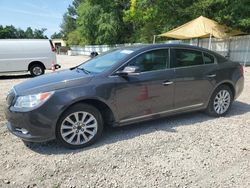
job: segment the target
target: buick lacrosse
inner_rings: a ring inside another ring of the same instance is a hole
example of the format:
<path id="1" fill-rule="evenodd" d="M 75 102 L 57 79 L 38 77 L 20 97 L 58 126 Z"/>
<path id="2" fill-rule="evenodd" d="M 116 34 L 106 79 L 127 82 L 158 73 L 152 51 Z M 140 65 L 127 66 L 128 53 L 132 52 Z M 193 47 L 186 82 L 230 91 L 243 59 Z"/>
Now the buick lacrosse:
<path id="1" fill-rule="evenodd" d="M 201 110 L 212 116 L 224 116 L 229 110 L 232 103 L 242 92 L 244 83 L 243 68 L 239 63 L 230 61 L 222 56 L 209 50 L 187 45 L 167 44 L 130 47 L 114 50 L 97 56 L 80 65 L 67 70 L 60 71 L 30 79 L 13 87 L 8 95 L 5 110 L 7 121 L 7 128 L 15 135 L 28 142 L 41 142 L 55 139 L 65 146 L 71 148 L 80 148 L 92 144 L 100 137 L 104 126 L 121 126 L 133 123 L 186 112 Z"/>

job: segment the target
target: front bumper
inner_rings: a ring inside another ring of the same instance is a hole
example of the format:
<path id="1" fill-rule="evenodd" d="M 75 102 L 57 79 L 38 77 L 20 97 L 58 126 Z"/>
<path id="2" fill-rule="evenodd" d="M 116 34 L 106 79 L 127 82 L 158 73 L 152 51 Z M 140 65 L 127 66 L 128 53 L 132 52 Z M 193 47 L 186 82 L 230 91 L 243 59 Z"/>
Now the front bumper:
<path id="1" fill-rule="evenodd" d="M 23 140 L 31 142 L 45 142 L 51 140 L 55 139 L 53 138 L 55 137 L 48 137 L 40 135 L 33 135 L 29 132 L 26 134 L 24 134 L 24 133 L 20 131 L 20 128 L 17 128 L 12 126 L 10 122 L 7 122 L 6 127 L 7 125 L 7 128 L 11 133 L 20 138 Z M 24 128 L 21 128 L 21 130 L 22 129 Z"/>
<path id="2" fill-rule="evenodd" d="M 42 109 L 29 112 L 15 112 L 11 111 L 7 106 L 5 109 L 5 114 L 7 121 L 8 121 L 6 126 L 11 133 L 20 138 L 26 141 L 33 142 L 43 142 L 55 139 L 55 122 L 54 122 L 45 114 L 42 112 L 47 112 Z"/>

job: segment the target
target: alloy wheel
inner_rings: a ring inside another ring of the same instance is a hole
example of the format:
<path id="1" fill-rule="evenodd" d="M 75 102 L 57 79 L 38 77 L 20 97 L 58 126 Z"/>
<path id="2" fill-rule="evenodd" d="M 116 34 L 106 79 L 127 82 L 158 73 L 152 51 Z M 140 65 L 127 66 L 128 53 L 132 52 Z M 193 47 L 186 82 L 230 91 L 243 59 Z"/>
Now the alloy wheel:
<path id="1" fill-rule="evenodd" d="M 62 122 L 60 130 L 61 135 L 63 139 L 63 140 L 72 145 L 81 145 L 86 143 L 90 141 L 97 133 L 98 124 L 96 118 L 91 114 L 87 112 L 83 111 L 78 111 L 80 112 L 75 112 L 67 116 Z"/>
<path id="2" fill-rule="evenodd" d="M 229 91 L 225 90 L 220 90 L 215 97 L 214 102 L 214 109 L 217 114 L 221 114 L 225 113 L 228 109 L 230 105 L 231 101 L 231 97 Z"/>

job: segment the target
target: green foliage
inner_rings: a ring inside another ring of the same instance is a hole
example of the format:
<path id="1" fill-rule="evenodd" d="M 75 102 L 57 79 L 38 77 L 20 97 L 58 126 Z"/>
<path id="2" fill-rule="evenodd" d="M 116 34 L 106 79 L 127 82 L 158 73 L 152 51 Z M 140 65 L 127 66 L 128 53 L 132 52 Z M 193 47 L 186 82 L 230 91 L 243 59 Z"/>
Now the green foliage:
<path id="1" fill-rule="evenodd" d="M 215 20 L 230 27 L 241 30 L 246 32 L 250 32 L 250 4 L 249 0 L 113 0 L 115 1 L 105 0 L 100 1 L 94 0 L 74 0 L 72 4 L 65 13 L 62 30 L 68 40 L 68 44 L 110 44 L 132 42 L 152 42 L 153 36 L 170 30 L 202 15 Z"/>
<path id="2" fill-rule="evenodd" d="M 82 37 L 86 42 L 88 44 L 96 44 L 96 39 L 98 36 L 98 29 L 97 22 L 98 18 L 102 11 L 102 7 L 100 5 L 96 5 L 92 6 L 89 2 L 85 2 L 80 5 L 77 11 L 78 13 L 77 24 L 80 31 Z"/>
<path id="3" fill-rule="evenodd" d="M 34 37 L 32 38 L 39 39 L 48 38 L 44 36 L 44 32 L 48 29 L 42 28 L 41 30 L 37 29 L 34 30 L 33 35 Z"/>
<path id="4" fill-rule="evenodd" d="M 200 0 L 193 3 L 194 4 L 188 8 L 189 12 L 193 12 L 193 16 L 202 15 L 206 16 L 217 21 L 222 24 L 224 24 L 233 28 L 243 30 L 241 31 L 249 32 L 250 30 L 250 1 L 248 0 Z"/>
<path id="5" fill-rule="evenodd" d="M 51 39 L 62 39 L 63 37 L 63 36 L 62 32 L 57 33 L 56 31 L 55 33 L 51 35 Z"/>
<path id="6" fill-rule="evenodd" d="M 71 3 L 73 4 L 68 6 L 67 11 L 63 16 L 63 20 L 61 26 L 60 26 L 62 30 L 61 31 L 63 38 L 67 40 L 67 38 L 69 34 L 70 33 L 77 29 L 76 21 L 77 13 L 77 9 L 81 2 L 83 2 L 83 0 L 75 0 Z"/>
<path id="7" fill-rule="evenodd" d="M 65 13 L 63 16 L 63 23 L 61 25 L 62 32 L 64 36 L 67 36 L 68 34 L 76 29 L 76 19 L 68 14 L 69 13 Z"/>
<path id="8" fill-rule="evenodd" d="M 110 44 L 121 43 L 126 41 L 124 37 L 127 35 L 125 33 L 127 29 L 123 21 L 123 15 L 124 1 L 119 1 L 111 2 L 107 0 L 101 1 L 97 3 L 97 2 L 89 0 L 81 3 L 77 10 L 78 15 L 77 20 L 77 27 L 80 31 L 82 37 L 85 40 L 86 44 Z"/>
<path id="9" fill-rule="evenodd" d="M 67 44 L 70 45 L 84 45 L 85 43 L 84 39 L 81 35 L 79 30 L 75 30 L 71 32 L 68 34 L 67 40 Z"/>
<path id="10" fill-rule="evenodd" d="M 33 31 L 29 26 L 25 31 L 19 28 L 16 28 L 13 26 L 12 25 L 3 27 L 4 26 L 0 25 L 0 39 L 34 39 L 44 39 L 49 38 L 43 33 L 47 30 L 44 28 L 40 29 L 36 29 Z"/>
<path id="11" fill-rule="evenodd" d="M 31 27 L 28 27 L 25 32 L 26 37 L 29 38 L 33 38 L 33 29 L 32 31 Z"/>

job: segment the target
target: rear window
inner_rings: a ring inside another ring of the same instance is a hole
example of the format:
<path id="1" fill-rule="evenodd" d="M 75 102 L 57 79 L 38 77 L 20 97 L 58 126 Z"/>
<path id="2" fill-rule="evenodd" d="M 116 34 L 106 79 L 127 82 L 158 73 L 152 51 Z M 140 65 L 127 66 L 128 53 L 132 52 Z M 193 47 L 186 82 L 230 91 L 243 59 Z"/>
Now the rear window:
<path id="1" fill-rule="evenodd" d="M 175 60 L 174 65 L 171 65 L 171 67 L 185 67 L 189 66 L 200 65 L 204 64 L 203 61 L 202 52 L 193 50 L 185 49 L 175 49 Z"/>
<path id="2" fill-rule="evenodd" d="M 228 61 L 229 60 L 224 57 L 220 55 L 217 55 L 216 58 L 218 63 L 223 63 Z"/>
<path id="3" fill-rule="evenodd" d="M 203 59 L 205 64 L 214 64 L 215 62 L 215 60 L 213 56 L 207 53 L 203 53 Z"/>

